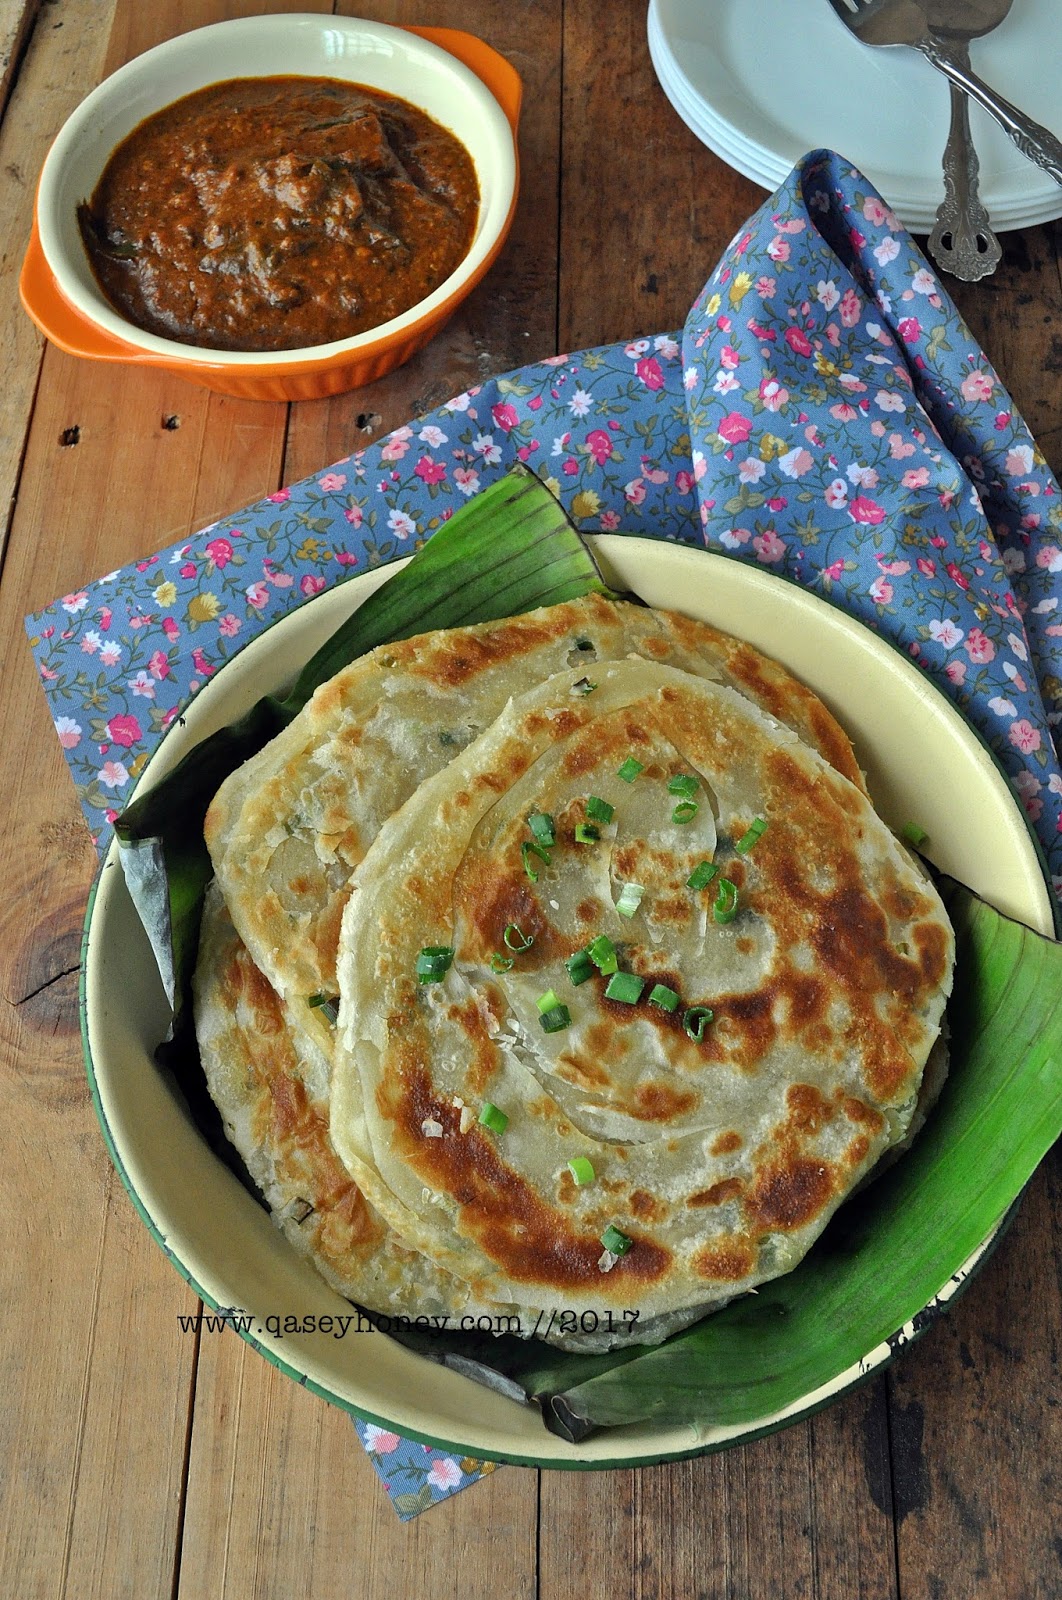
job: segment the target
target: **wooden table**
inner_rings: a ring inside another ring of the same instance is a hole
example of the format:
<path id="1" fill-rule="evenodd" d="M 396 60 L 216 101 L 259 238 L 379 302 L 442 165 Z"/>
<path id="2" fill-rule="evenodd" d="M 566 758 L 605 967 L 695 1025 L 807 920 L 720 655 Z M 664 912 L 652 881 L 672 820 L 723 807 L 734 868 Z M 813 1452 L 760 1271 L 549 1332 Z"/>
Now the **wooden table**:
<path id="1" fill-rule="evenodd" d="M 76 1013 L 80 926 L 95 860 L 22 632 L 23 613 L 333 460 L 482 377 L 558 351 L 676 328 L 724 245 L 763 195 L 697 144 L 671 111 L 650 70 L 643 0 L 363 0 L 348 7 L 381 19 L 471 27 L 512 60 L 524 78 L 523 187 L 515 228 L 499 264 L 443 337 L 403 370 L 364 392 L 299 407 L 238 402 L 147 372 L 83 364 L 44 346 L 17 306 L 16 281 L 42 155 L 66 115 L 107 70 L 172 33 L 240 12 L 331 8 L 324 0 L 0 0 L 0 79 L 8 103 L 0 130 L 0 505 L 4 506 L 0 702 L 8 752 L 0 841 L 3 1068 L 3 1305 L 0 1596 L 13 1597 L 413 1596 L 561 1600 L 576 1596 L 860 1600 L 1037 1600 L 1062 1595 L 1061 1166 L 1057 1152 L 1041 1169 L 1005 1242 L 956 1308 L 893 1368 L 822 1414 L 741 1450 L 670 1466 L 605 1475 L 505 1469 L 405 1527 L 396 1518 L 346 1416 L 298 1388 L 232 1334 L 181 1335 L 176 1318 L 197 1303 L 139 1222 L 106 1156 L 86 1091 Z M 1058 471 L 1062 466 L 1062 294 L 1057 226 L 1008 235 L 999 273 L 978 289 L 949 285 Z"/>

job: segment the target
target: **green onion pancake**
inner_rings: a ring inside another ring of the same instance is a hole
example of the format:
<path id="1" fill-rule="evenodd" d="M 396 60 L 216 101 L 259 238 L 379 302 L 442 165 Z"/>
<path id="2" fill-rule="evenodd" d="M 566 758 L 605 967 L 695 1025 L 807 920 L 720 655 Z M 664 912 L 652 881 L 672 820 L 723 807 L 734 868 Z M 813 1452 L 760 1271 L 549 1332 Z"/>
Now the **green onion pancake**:
<path id="1" fill-rule="evenodd" d="M 335 958 L 340 922 L 352 874 L 388 816 L 494 721 L 509 699 L 567 667 L 591 683 L 601 662 L 635 654 L 730 684 L 794 729 L 857 785 L 863 783 L 848 740 L 820 700 L 776 664 L 746 644 L 689 618 L 592 596 L 505 620 L 428 634 L 375 649 L 321 687 L 286 731 L 226 780 L 209 810 L 206 839 L 233 920 L 255 961 L 284 999 L 294 1006 L 319 993 L 336 994 Z"/>
<path id="2" fill-rule="evenodd" d="M 565 667 L 499 710 L 495 721 L 383 822 L 344 898 L 330 1122 L 333 1147 L 402 1240 L 463 1282 L 488 1284 L 495 1300 L 586 1313 L 639 1311 L 640 1327 L 673 1325 L 795 1267 L 844 1198 L 909 1128 L 952 980 L 953 935 L 934 888 L 877 816 L 861 788 L 777 717 L 732 686 L 669 664 L 682 653 L 661 618 L 662 651 Z"/>

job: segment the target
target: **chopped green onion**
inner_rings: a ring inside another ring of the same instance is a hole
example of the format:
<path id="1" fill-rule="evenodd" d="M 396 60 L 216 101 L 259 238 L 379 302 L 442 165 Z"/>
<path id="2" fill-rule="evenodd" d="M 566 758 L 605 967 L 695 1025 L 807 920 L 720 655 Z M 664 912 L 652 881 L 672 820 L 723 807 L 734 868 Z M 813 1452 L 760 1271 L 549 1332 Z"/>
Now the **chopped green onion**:
<path id="1" fill-rule="evenodd" d="M 575 648 L 582 652 L 592 652 L 595 648 L 593 642 L 587 638 L 577 638 L 575 641 Z"/>
<path id="2" fill-rule="evenodd" d="M 601 1237 L 600 1242 L 606 1251 L 615 1256 L 623 1256 L 630 1250 L 632 1243 L 631 1239 L 613 1225 L 610 1225 Z"/>
<path id="3" fill-rule="evenodd" d="M 598 841 L 600 837 L 599 829 L 589 823 L 578 823 L 574 831 L 575 842 L 582 844 L 588 844 Z"/>
<path id="4" fill-rule="evenodd" d="M 657 1006 L 670 1013 L 675 1011 L 679 1002 L 679 996 L 677 992 L 664 984 L 655 984 L 649 995 L 649 1003 Z"/>
<path id="5" fill-rule="evenodd" d="M 417 956 L 415 970 L 420 983 L 424 984 L 441 980 L 451 965 L 455 952 L 453 947 L 424 947 Z"/>
<path id="6" fill-rule="evenodd" d="M 667 787 L 669 793 L 681 796 L 691 800 L 699 788 L 698 779 L 691 774 L 679 774 L 673 776 L 669 779 Z"/>
<path id="7" fill-rule="evenodd" d="M 503 957 L 500 953 L 496 952 L 490 957 L 490 965 L 492 970 L 496 973 L 503 973 L 511 970 L 514 965 L 514 958 L 510 956 L 509 958 Z"/>
<path id="8" fill-rule="evenodd" d="M 499 1134 L 504 1132 L 508 1125 L 509 1119 L 508 1115 L 490 1102 L 485 1102 L 481 1109 L 478 1120 L 480 1124 Z"/>
<path id="9" fill-rule="evenodd" d="M 752 849 L 767 828 L 767 823 L 765 819 L 757 816 L 743 836 L 736 842 L 735 849 L 738 853 L 746 853 Z"/>
<path id="10" fill-rule="evenodd" d="M 594 691 L 598 685 L 587 678 L 583 677 L 572 685 L 570 694 L 583 696 L 588 695 Z"/>
<path id="11" fill-rule="evenodd" d="M 554 819 L 550 814 L 536 812 L 529 815 L 527 822 L 531 832 L 539 843 L 546 846 L 553 846 L 556 842 Z"/>
<path id="12" fill-rule="evenodd" d="M 738 907 L 738 888 L 730 879 L 723 878 L 719 881 L 717 898 L 713 906 L 713 915 L 716 922 L 720 924 L 728 923 L 733 920 L 737 913 Z"/>
<path id="13" fill-rule="evenodd" d="M 646 982 L 633 973 L 618 970 L 611 977 L 605 991 L 606 998 L 632 1005 L 638 1003 Z"/>
<path id="14" fill-rule="evenodd" d="M 564 1004 L 560 1004 L 540 1014 L 540 1022 L 543 1029 L 547 1034 L 563 1031 L 571 1025 L 571 1015 L 569 1010 Z"/>
<path id="15" fill-rule="evenodd" d="M 587 951 L 590 959 L 603 975 L 614 974 L 618 969 L 618 961 L 616 949 L 611 940 L 605 935 L 598 935 L 590 944 Z"/>
<path id="16" fill-rule="evenodd" d="M 538 1009 L 541 1015 L 555 1008 L 560 1004 L 559 999 L 553 990 L 549 988 L 537 1001 Z"/>
<path id="17" fill-rule="evenodd" d="M 567 1164 L 569 1170 L 577 1185 L 584 1186 L 594 1182 L 596 1175 L 591 1161 L 582 1155 L 569 1160 Z"/>
<path id="18" fill-rule="evenodd" d="M 578 986 L 592 977 L 594 970 L 588 951 L 584 949 L 575 953 L 565 961 L 565 966 L 572 984 Z"/>
<path id="19" fill-rule="evenodd" d="M 645 892 L 644 886 L 633 882 L 629 882 L 624 884 L 615 907 L 617 913 L 627 918 L 633 918 L 640 904 Z"/>
<path id="20" fill-rule="evenodd" d="M 684 1030 L 691 1039 L 698 1043 L 702 1040 L 706 1027 L 714 1018 L 714 1013 L 710 1008 L 702 1006 L 696 1006 L 687 1009 L 683 1017 Z"/>
<path id="21" fill-rule="evenodd" d="M 915 848 L 920 848 L 927 840 L 929 836 L 917 823 L 909 822 L 901 829 L 901 838 Z"/>
<path id="22" fill-rule="evenodd" d="M 644 764 L 632 757 L 627 757 L 617 771 L 617 776 L 627 783 L 632 783 L 644 769 Z"/>
<path id="23" fill-rule="evenodd" d="M 504 931 L 503 938 L 507 948 L 514 951 L 522 952 L 530 948 L 534 941 L 534 935 L 525 936 L 517 924 L 509 924 Z"/>
<path id="24" fill-rule="evenodd" d="M 338 1017 L 338 998 L 324 993 L 316 993 L 308 997 L 307 1004 L 311 1009 L 321 1009 L 330 1022 L 336 1024 Z"/>
<path id="25" fill-rule="evenodd" d="M 536 854 L 547 866 L 551 864 L 551 858 L 547 850 L 537 841 L 524 841 L 521 847 L 523 865 L 528 878 L 533 882 L 537 882 L 540 875 L 531 863 L 531 856 Z"/>
<path id="26" fill-rule="evenodd" d="M 705 860 L 699 863 L 687 880 L 687 887 L 696 890 L 704 888 L 713 880 L 720 870 L 719 864 Z"/>
<path id="27" fill-rule="evenodd" d="M 692 821 L 699 809 L 698 803 L 690 800 L 684 800 L 673 809 L 671 821 L 678 824 L 687 824 Z"/>
<path id="28" fill-rule="evenodd" d="M 596 822 L 607 824 L 612 821 L 614 814 L 614 807 L 604 800 L 591 794 L 586 803 L 586 816 Z"/>

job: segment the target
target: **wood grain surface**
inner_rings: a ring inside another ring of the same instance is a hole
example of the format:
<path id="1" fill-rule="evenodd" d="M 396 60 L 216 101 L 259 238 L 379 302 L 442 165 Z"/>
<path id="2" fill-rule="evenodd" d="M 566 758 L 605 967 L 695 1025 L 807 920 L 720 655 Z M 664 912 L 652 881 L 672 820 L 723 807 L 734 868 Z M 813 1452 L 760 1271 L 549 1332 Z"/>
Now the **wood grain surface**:
<path id="1" fill-rule="evenodd" d="M 346 1416 L 293 1384 L 232 1334 L 181 1335 L 176 1318 L 198 1304 L 139 1222 L 106 1157 L 81 1066 L 76 990 L 81 921 L 95 861 L 21 630 L 23 613 L 345 454 L 482 377 L 563 350 L 676 328 L 723 247 L 763 194 L 703 148 L 672 113 L 653 76 L 645 41 L 645 0 L 433 0 L 367 0 L 334 7 L 322 0 L 0 0 L 0 305 L 0 715 L 9 753 L 0 844 L 0 973 L 4 1147 L 0 1191 L 10 1238 L 0 1269 L 6 1333 L 0 1351 L 0 1597 L 270 1600 L 287 1596 L 571 1600 L 593 1593 L 626 1600 L 1049 1600 L 1062 1595 L 1062 1406 L 1060 1402 L 1062 1170 L 1057 1151 L 1042 1167 L 1009 1234 L 954 1310 L 893 1368 L 827 1411 L 773 1436 L 719 1456 L 623 1473 L 542 1473 L 507 1467 L 408 1525 L 399 1524 Z M 229 15 L 284 9 L 348 10 L 389 21 L 472 28 L 513 61 L 525 81 L 521 203 L 501 260 L 435 343 L 402 370 L 359 393 L 291 407 L 226 400 L 162 375 L 80 363 L 43 344 L 17 305 L 17 278 L 40 161 L 61 120 L 108 69 L 173 33 Z M 949 285 L 1058 471 L 1062 468 L 1062 283 L 1057 225 L 1007 235 L 1003 266 L 981 286 Z"/>

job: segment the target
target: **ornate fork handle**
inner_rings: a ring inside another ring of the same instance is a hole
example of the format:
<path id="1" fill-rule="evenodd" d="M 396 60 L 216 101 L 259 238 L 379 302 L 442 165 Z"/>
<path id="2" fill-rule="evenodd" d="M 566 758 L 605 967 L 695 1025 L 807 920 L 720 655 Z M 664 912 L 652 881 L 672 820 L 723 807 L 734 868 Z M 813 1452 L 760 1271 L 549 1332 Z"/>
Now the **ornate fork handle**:
<path id="1" fill-rule="evenodd" d="M 1058 182 L 1062 184 L 1062 141 L 983 82 L 972 69 L 966 47 L 928 35 L 917 45 L 930 61 L 995 118 L 1026 157 L 1048 173 Z"/>
<path id="2" fill-rule="evenodd" d="M 1002 247 L 992 230 L 988 214 L 978 195 L 979 162 L 970 136 L 967 99 L 953 81 L 950 85 L 951 99 L 951 123 L 943 161 L 945 198 L 937 212 L 936 222 L 928 242 L 929 252 L 938 265 L 964 281 L 976 281 L 992 273 L 1001 259 Z"/>

